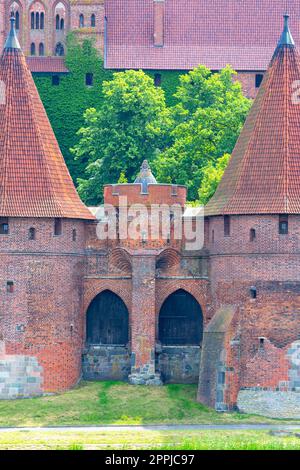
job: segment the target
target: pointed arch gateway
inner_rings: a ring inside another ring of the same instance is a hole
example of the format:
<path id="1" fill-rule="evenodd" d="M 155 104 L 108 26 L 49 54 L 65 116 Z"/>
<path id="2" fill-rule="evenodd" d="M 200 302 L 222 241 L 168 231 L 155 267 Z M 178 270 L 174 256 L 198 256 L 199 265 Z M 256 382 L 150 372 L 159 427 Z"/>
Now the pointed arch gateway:
<path id="1" fill-rule="evenodd" d="M 158 339 L 160 346 L 158 349 L 156 360 L 156 368 L 161 374 L 163 381 L 167 383 L 198 383 L 202 340 L 203 336 L 203 316 L 201 307 L 195 298 L 184 289 L 178 289 L 166 298 L 160 310 L 158 321 Z"/>
<path id="2" fill-rule="evenodd" d="M 170 346 L 179 345 L 193 345 L 198 346 L 202 343 L 203 329 L 203 317 L 201 307 L 195 298 L 185 290 L 179 289 L 167 297 L 161 308 L 159 316 L 159 325 L 158 332 L 159 340 L 162 344 Z"/>
<path id="3" fill-rule="evenodd" d="M 122 299 L 112 291 L 107 289 L 95 296 L 88 308 L 86 318 L 86 346 L 82 356 L 82 369 L 84 380 L 127 380 L 131 367 L 131 362 L 129 344 L 129 313 L 127 307 Z"/>
<path id="4" fill-rule="evenodd" d="M 115 293 L 109 290 L 105 290 L 95 297 L 88 308 L 86 320 L 86 339 L 88 345 L 126 345 L 129 340 L 129 317 L 128 310 L 123 300 Z"/>

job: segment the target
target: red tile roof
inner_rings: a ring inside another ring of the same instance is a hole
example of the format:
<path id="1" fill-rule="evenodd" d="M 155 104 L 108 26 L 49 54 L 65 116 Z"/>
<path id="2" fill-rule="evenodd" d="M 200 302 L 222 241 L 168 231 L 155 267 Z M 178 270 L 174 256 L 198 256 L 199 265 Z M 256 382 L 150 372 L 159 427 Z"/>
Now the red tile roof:
<path id="1" fill-rule="evenodd" d="M 165 69 L 188 70 L 202 64 L 217 71 L 229 63 L 235 70 L 254 71 L 262 71 L 266 70 L 282 27 L 281 17 L 286 10 L 286 0 L 214 0 L 210 3 L 205 0 L 165 0 L 165 47 L 154 47 L 153 42 L 153 0 L 106 0 L 107 32 L 106 67 L 118 69 Z M 295 40 L 300 44 L 299 0 L 289 0 L 288 7 L 291 18 L 291 26 L 295 33 Z"/>
<path id="2" fill-rule="evenodd" d="M 36 88 L 30 72 L 26 64 L 26 60 L 18 45 L 17 40 L 13 40 L 11 33 L 0 61 L 0 83 L 3 92 L 0 101 L 0 216 L 17 217 L 55 217 L 83 219 L 93 219 L 90 212 L 81 201 L 76 191 Z"/>
<path id="3" fill-rule="evenodd" d="M 66 67 L 64 63 L 64 59 L 61 57 L 26 57 L 26 61 L 29 68 L 32 73 L 42 72 L 43 73 L 68 73 L 68 69 Z"/>
<path id="4" fill-rule="evenodd" d="M 290 44 L 278 46 L 262 84 L 257 97 L 250 112 L 232 155 L 229 165 L 215 194 L 209 202 L 205 211 L 205 215 L 240 214 L 282 214 L 287 213 L 300 214 L 300 95 L 299 91 L 300 67 L 300 56 L 295 47 Z"/>

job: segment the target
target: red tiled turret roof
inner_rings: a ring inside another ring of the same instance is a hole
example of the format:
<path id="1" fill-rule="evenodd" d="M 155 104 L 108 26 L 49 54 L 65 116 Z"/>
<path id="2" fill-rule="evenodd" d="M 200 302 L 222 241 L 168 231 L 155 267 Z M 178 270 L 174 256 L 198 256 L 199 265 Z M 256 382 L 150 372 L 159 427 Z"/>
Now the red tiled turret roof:
<path id="1" fill-rule="evenodd" d="M 55 217 L 85 219 L 94 218 L 81 201 L 76 191 L 36 88 L 24 56 L 20 48 L 14 29 L 14 19 L 11 20 L 12 27 L 0 61 L 0 216 L 23 217 Z"/>
<path id="2" fill-rule="evenodd" d="M 288 27 L 288 15 L 285 19 L 285 28 L 271 62 L 256 99 L 250 112 L 232 155 L 229 165 L 215 194 L 209 202 L 205 211 L 206 215 L 237 214 L 261 214 L 270 213 L 277 214 L 300 213 L 300 80 L 300 56 L 296 49 Z"/>

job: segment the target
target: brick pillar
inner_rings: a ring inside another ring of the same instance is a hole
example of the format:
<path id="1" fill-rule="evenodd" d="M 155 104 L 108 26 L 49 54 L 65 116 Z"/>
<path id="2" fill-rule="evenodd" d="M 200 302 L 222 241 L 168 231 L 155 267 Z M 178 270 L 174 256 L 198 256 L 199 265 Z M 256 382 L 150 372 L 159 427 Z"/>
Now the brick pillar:
<path id="1" fill-rule="evenodd" d="M 155 318 L 155 255 L 132 255 L 132 302 L 131 325 L 131 348 L 132 352 L 131 373 L 129 376 L 129 382 L 133 384 L 158 385 L 162 384 L 159 374 L 155 374 L 155 327 L 156 323 Z"/>
<path id="2" fill-rule="evenodd" d="M 153 0 L 154 2 L 154 46 L 159 47 L 163 47 L 164 45 L 164 35 L 165 13 L 165 0 Z"/>

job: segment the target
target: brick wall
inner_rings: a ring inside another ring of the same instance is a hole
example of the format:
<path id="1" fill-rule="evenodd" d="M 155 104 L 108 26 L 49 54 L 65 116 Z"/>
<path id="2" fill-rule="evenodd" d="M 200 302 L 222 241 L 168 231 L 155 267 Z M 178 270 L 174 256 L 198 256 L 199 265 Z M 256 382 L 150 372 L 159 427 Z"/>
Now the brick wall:
<path id="1" fill-rule="evenodd" d="M 256 86 L 256 75 L 262 75 L 264 72 L 259 71 L 255 72 L 243 72 L 239 71 L 237 77 L 236 75 L 235 80 L 237 80 L 241 83 L 244 95 L 248 98 L 255 99 L 256 96 L 258 92 L 259 87 Z"/>
<path id="2" fill-rule="evenodd" d="M 20 28 L 18 35 L 21 45 L 26 55 L 30 55 L 30 45 L 33 41 L 36 46 L 36 55 L 38 55 L 38 47 L 41 42 L 45 45 L 45 55 L 55 55 L 55 46 L 59 42 L 65 46 L 67 33 L 71 30 L 79 33 L 81 38 L 88 37 L 94 39 L 97 48 L 103 52 L 104 46 L 104 0 L 94 0 L 88 3 L 84 2 L 74 2 L 70 3 L 68 0 L 48 0 L 41 2 L 37 0 L 28 2 L 24 0 L 5 2 L 1 0 L 0 5 L 0 49 L 2 50 L 4 42 L 9 30 L 9 19 L 12 8 L 20 13 Z M 45 20 L 44 29 L 31 29 L 31 25 L 30 12 L 42 12 L 43 11 L 45 15 Z M 56 17 L 57 13 L 64 22 L 64 29 L 56 29 Z M 79 16 L 82 12 L 85 18 L 85 28 L 79 28 Z M 95 27 L 91 27 L 91 14 L 95 14 L 96 21 Z"/>
<path id="3" fill-rule="evenodd" d="M 235 319 L 228 332 L 223 348 L 223 359 L 225 375 L 224 390 L 224 401 L 230 408 L 235 406 L 239 389 L 260 387 L 276 390 L 280 384 L 289 380 L 289 364 L 286 354 L 289 345 L 300 337 L 300 324 L 299 320 L 300 298 L 299 216 L 289 216 L 289 234 L 280 236 L 278 229 L 279 216 L 230 216 L 230 236 L 224 236 L 224 217 L 212 217 L 209 221 L 210 276 L 213 310 L 229 305 L 235 310 Z M 250 288 L 256 287 L 256 298 L 251 298 Z M 250 241 L 250 231 L 255 228 L 255 239 Z"/>
<path id="4" fill-rule="evenodd" d="M 50 219 L 9 219 L 10 235 L 1 235 L 0 266 L 0 337 L 4 342 L 7 355 L 34 356 L 44 371 L 43 390 L 48 391 L 66 390 L 79 380 L 81 373 L 81 356 L 83 332 L 82 311 L 82 284 L 84 260 L 84 223 L 76 220 L 63 220 L 63 233 L 59 236 L 53 236 L 54 221 Z M 30 227 L 36 227 L 36 240 L 28 240 L 28 231 Z M 76 241 L 73 241 L 73 229 L 76 229 Z M 13 287 L 9 287 L 6 282 L 13 282 Z"/>

